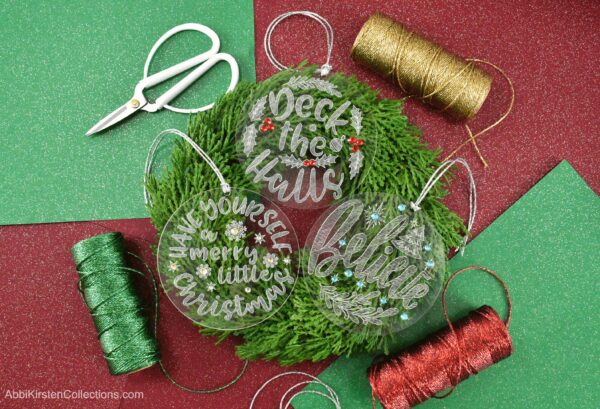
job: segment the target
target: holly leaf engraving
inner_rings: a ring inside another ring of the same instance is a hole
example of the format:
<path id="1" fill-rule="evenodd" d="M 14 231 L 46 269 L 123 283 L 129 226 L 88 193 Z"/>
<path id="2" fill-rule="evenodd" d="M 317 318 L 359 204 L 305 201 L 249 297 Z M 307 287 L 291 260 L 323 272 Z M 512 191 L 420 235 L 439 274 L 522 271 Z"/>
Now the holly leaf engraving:
<path id="1" fill-rule="evenodd" d="M 299 168 L 303 166 L 303 162 L 301 159 L 297 158 L 293 155 L 289 154 L 291 155 L 281 155 L 280 158 L 281 163 L 282 163 L 287 166 L 293 168 Z"/>
<path id="2" fill-rule="evenodd" d="M 354 129 L 357 137 L 359 136 L 362 129 L 362 113 L 360 109 L 355 106 L 353 106 L 351 110 L 351 125 Z"/>
<path id="3" fill-rule="evenodd" d="M 242 140 L 243 142 L 243 151 L 246 156 L 249 156 L 252 152 L 256 144 L 257 131 L 254 124 L 249 124 L 244 131 Z"/>
<path id="4" fill-rule="evenodd" d="M 286 85 L 290 88 L 293 89 L 309 90 L 307 89 L 316 89 L 320 91 L 326 92 L 331 95 L 338 97 L 342 96 L 336 85 L 328 81 L 317 78 L 306 77 L 302 76 L 292 76 Z"/>
<path id="5" fill-rule="evenodd" d="M 257 100 L 249 113 L 249 119 L 254 122 L 261 119 L 263 115 L 267 100 L 267 96 L 265 95 Z"/>
<path id="6" fill-rule="evenodd" d="M 351 153 L 349 159 L 350 180 L 351 179 L 353 179 L 359 172 L 362 166 L 362 163 L 364 156 L 361 151 Z"/>
<path id="7" fill-rule="evenodd" d="M 316 167 L 320 168 L 324 168 L 332 165 L 336 162 L 337 158 L 337 156 L 325 154 L 316 159 Z"/>

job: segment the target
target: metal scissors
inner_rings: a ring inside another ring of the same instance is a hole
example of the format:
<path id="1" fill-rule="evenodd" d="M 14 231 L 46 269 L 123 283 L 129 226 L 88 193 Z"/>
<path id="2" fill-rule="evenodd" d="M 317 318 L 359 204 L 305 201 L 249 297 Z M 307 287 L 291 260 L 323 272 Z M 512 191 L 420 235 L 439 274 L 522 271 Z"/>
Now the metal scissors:
<path id="1" fill-rule="evenodd" d="M 209 110 L 215 103 L 209 104 L 199 108 L 191 109 L 178 108 L 168 105 L 173 99 L 216 64 L 220 61 L 225 61 L 231 66 L 231 80 L 227 92 L 233 90 L 239 81 L 239 68 L 236 61 L 230 54 L 218 52 L 220 48 L 220 40 L 216 33 L 208 27 L 198 23 L 188 23 L 174 27 L 161 36 L 151 49 L 145 64 L 143 78 L 136 86 L 132 98 L 126 103 L 102 119 L 87 132 L 86 137 L 99 132 L 123 120 L 141 109 L 148 112 L 155 112 L 163 108 L 180 113 L 191 113 Z M 148 76 L 149 66 L 154 55 L 160 46 L 169 38 L 175 34 L 186 30 L 195 30 L 207 35 L 212 43 L 210 50 L 152 75 Z M 197 65 L 200 65 L 152 103 L 147 100 L 144 95 L 144 90 L 155 86 Z"/>

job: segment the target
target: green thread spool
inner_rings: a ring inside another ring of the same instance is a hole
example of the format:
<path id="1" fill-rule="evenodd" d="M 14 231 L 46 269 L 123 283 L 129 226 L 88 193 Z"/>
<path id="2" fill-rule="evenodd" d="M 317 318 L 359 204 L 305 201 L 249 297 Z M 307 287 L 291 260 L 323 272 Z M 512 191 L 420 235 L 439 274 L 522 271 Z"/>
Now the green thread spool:
<path id="1" fill-rule="evenodd" d="M 83 299 L 92 316 L 110 373 L 114 375 L 126 374 L 142 370 L 158 363 L 162 372 L 170 382 L 181 389 L 194 394 L 207 394 L 221 391 L 236 383 L 247 370 L 248 360 L 244 361 L 243 367 L 233 380 L 221 386 L 211 389 L 193 389 L 180 384 L 168 373 L 160 359 L 160 351 L 157 336 L 158 312 L 158 287 L 148 265 L 149 277 L 127 265 L 126 254 L 124 247 L 122 234 L 118 232 L 109 232 L 83 240 L 74 245 L 71 251 L 79 276 L 79 289 Z M 149 279 L 152 283 L 154 302 L 154 321 L 150 319 L 151 312 L 149 306 L 143 302 L 136 289 L 135 282 L 136 275 Z"/>
<path id="2" fill-rule="evenodd" d="M 80 292 L 92 316 L 110 373 L 116 375 L 132 373 L 149 367 L 160 362 L 160 354 L 159 345 L 151 326 L 149 306 L 141 300 L 135 286 L 135 276 L 144 274 L 127 266 L 126 256 L 121 233 L 111 232 L 86 239 L 74 245 L 71 251 L 78 271 Z"/>

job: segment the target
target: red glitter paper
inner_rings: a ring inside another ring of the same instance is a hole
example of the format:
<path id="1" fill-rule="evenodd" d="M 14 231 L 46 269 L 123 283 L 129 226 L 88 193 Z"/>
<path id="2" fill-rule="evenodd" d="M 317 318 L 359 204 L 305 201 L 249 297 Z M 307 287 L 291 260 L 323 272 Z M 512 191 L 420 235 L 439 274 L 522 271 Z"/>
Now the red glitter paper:
<path id="1" fill-rule="evenodd" d="M 71 247 L 80 240 L 98 234 L 116 230 L 123 233 L 129 250 L 140 255 L 154 267 L 155 261 L 149 246 L 156 241 L 156 233 L 148 219 L 10 226 L 0 227 L 0 264 L 3 272 L 0 276 L 0 340 L 3 369 L 0 373 L 0 408 L 87 408 L 180 408 L 184 405 L 191 408 L 240 408 L 248 405 L 254 393 L 263 382 L 284 369 L 274 362 L 252 362 L 241 380 L 225 392 L 206 395 L 194 395 L 179 389 L 169 383 L 157 366 L 129 375 L 111 376 L 105 363 L 92 320 L 77 290 L 77 275 L 70 252 Z M 164 363 L 171 374 L 184 385 L 199 388 L 210 388 L 222 385 L 235 377 L 243 364 L 234 354 L 234 339 L 215 346 L 216 339 L 199 335 L 193 323 L 178 312 L 168 299 L 161 292 L 160 308 L 159 339 Z M 5 399 L 6 390 L 69 391 L 143 392 L 144 399 L 118 400 L 106 399 L 86 400 Z M 330 361 L 317 364 L 308 363 L 290 367 L 296 370 L 317 374 L 327 366 Z M 282 388 L 265 390 L 265 397 L 270 401 L 277 399 Z M 293 379 L 281 385 L 292 385 Z"/>
<path id="2" fill-rule="evenodd" d="M 368 1 L 256 0 L 255 9 L 257 79 L 265 79 L 275 72 L 262 50 L 263 35 L 270 21 L 286 10 L 311 10 L 324 16 L 332 25 L 336 35 L 332 58 L 333 70 L 355 75 L 390 98 L 402 97 L 400 90 L 352 61 L 349 55 L 356 34 L 369 15 L 380 10 L 463 57 L 477 57 L 498 64 L 513 80 L 517 94 L 514 111 L 505 122 L 480 140 L 479 146 L 491 166 L 485 171 L 469 145 L 460 153 L 473 167 L 478 189 L 478 215 L 473 232 L 479 233 L 563 159 L 567 159 L 596 193 L 600 193 L 600 133 L 597 61 L 600 54 L 600 4 L 594 0 L 501 2 L 490 0 L 441 2 L 432 0 L 413 2 Z M 148 220 L 119 220 L 110 222 L 0 227 L 0 358 L 2 362 L 0 407 L 7 408 L 182 408 L 245 408 L 258 387 L 273 375 L 287 370 L 274 363 L 252 362 L 246 375 L 233 387 L 221 394 L 195 396 L 171 386 L 156 367 L 126 377 L 109 376 L 89 315 L 76 290 L 76 276 L 69 251 L 73 244 L 86 237 L 111 230 L 123 231 L 127 240 L 134 240 L 148 261 L 152 258 L 146 246 L 157 238 Z M 212 387 L 232 378 L 241 365 L 233 356 L 233 340 L 216 347 L 212 339 L 198 335 L 193 325 L 163 298 L 160 336 L 167 366 L 181 382 L 200 387 Z M 305 60 L 321 64 L 325 61 L 326 41 L 320 25 L 306 18 L 294 17 L 281 23 L 273 35 L 273 51 L 285 65 Z M 424 140 L 449 152 L 467 137 L 461 127 L 416 101 L 409 101 L 405 110 L 411 121 L 422 129 Z M 3 396 L 8 389 L 63 390 L 143 391 L 145 399 L 116 401 L 98 400 L 9 400 Z M 495 75 L 491 94 L 472 124 L 474 132 L 492 122 L 504 110 L 510 94 L 501 77 Z M 453 184 L 447 204 L 464 217 L 468 217 L 467 178 L 461 175 Z M 265 390 L 256 409 L 271 408 L 291 382 L 283 381 Z M 307 363 L 293 368 L 316 374 L 327 366 L 326 362 L 318 364 Z M 289 215 L 297 225 L 309 226 L 300 211 Z M 191 14 L 189 19 L 202 23 L 202 13 Z"/>

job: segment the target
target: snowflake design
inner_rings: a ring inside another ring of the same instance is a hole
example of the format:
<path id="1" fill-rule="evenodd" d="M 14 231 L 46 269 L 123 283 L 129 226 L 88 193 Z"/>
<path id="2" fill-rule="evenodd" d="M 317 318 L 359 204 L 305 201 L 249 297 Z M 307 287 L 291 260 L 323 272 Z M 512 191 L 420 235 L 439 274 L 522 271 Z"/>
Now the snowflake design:
<path id="1" fill-rule="evenodd" d="M 371 206 L 367 212 L 365 219 L 365 222 L 368 229 L 378 225 L 383 222 L 383 217 L 382 213 L 383 205 L 382 203 L 376 206 Z"/>
<path id="2" fill-rule="evenodd" d="M 169 265 L 169 270 L 173 272 L 177 271 L 179 266 L 177 262 L 170 262 Z"/>
<path id="3" fill-rule="evenodd" d="M 196 274 L 199 278 L 204 279 L 208 278 L 210 276 L 211 272 L 211 267 L 206 264 L 202 264 L 196 267 Z"/>
<path id="4" fill-rule="evenodd" d="M 335 283 L 339 281 L 339 279 L 338 274 L 334 274 L 331 278 L 331 283 Z"/>
<path id="5" fill-rule="evenodd" d="M 278 261 L 278 257 L 275 254 L 269 253 L 263 257 L 263 263 L 266 267 L 271 268 L 275 267 L 276 266 Z"/>
<path id="6" fill-rule="evenodd" d="M 284 264 L 289 265 L 291 263 L 291 259 L 288 257 L 286 257 L 282 260 Z"/>
<path id="7" fill-rule="evenodd" d="M 254 236 L 254 240 L 256 244 L 263 244 L 265 240 L 265 235 L 261 233 L 255 233 Z"/>
<path id="8" fill-rule="evenodd" d="M 242 239 L 245 235 L 247 229 L 241 221 L 232 221 L 227 224 L 225 233 L 227 237 L 231 240 L 238 241 Z"/>
<path id="9" fill-rule="evenodd" d="M 215 290 L 215 284 L 211 282 L 211 283 L 208 284 L 206 288 L 207 288 L 207 291 L 212 292 Z"/>

